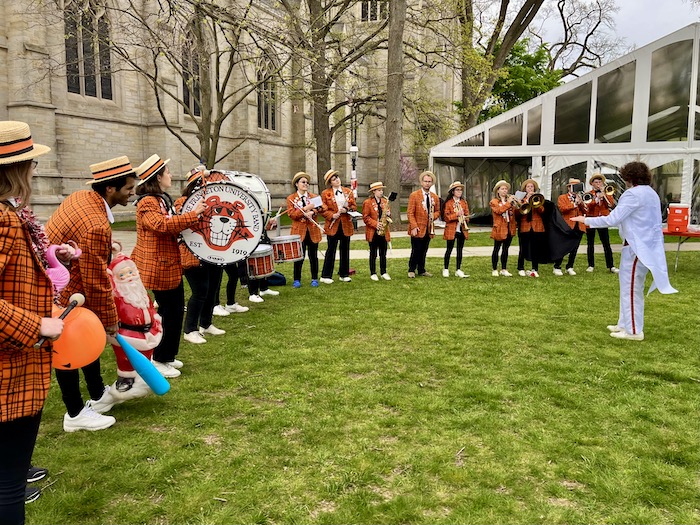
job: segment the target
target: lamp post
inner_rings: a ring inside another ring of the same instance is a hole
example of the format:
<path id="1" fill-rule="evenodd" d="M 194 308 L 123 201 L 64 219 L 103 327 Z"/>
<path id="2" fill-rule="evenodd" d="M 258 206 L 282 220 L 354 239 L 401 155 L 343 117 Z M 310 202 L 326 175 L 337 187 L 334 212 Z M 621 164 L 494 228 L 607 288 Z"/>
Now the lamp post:
<path id="1" fill-rule="evenodd" d="M 356 144 L 354 143 L 350 146 L 351 168 L 351 189 L 353 190 L 354 196 L 357 200 L 358 195 L 357 186 L 357 177 L 356 164 L 359 150 Z"/>

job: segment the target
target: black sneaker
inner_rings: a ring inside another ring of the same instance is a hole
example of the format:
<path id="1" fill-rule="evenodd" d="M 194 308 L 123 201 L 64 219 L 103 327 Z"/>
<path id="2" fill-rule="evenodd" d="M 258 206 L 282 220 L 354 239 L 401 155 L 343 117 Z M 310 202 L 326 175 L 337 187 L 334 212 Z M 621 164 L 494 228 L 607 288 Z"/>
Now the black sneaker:
<path id="1" fill-rule="evenodd" d="M 33 483 L 41 480 L 45 478 L 48 474 L 48 470 L 40 467 L 30 466 L 27 476 L 27 483 Z"/>
<path id="2" fill-rule="evenodd" d="M 41 495 L 41 490 L 35 487 L 26 487 L 25 494 L 25 504 L 33 502 L 37 500 Z"/>

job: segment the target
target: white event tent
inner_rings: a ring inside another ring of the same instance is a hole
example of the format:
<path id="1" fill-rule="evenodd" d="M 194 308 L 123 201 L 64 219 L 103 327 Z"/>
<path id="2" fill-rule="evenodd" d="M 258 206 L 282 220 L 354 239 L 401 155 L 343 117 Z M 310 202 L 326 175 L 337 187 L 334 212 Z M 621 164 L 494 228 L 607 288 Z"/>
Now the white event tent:
<path id="1" fill-rule="evenodd" d="M 629 161 L 642 160 L 653 170 L 653 186 L 661 198 L 664 216 L 669 202 L 678 202 L 691 206 L 691 223 L 698 223 L 700 205 L 700 22 L 690 25 L 466 131 L 432 148 L 430 152 L 430 168 L 437 174 L 437 191 L 444 196 L 451 181 L 460 180 L 465 183 L 465 194 L 473 214 L 490 216 L 488 204 L 495 181 L 506 179 L 516 191 L 522 181 L 530 177 L 537 180 L 546 198 L 555 198 L 563 192 L 570 177 L 579 178 L 587 184 L 592 173 L 601 172 L 623 192 L 624 186 L 617 169 Z"/>

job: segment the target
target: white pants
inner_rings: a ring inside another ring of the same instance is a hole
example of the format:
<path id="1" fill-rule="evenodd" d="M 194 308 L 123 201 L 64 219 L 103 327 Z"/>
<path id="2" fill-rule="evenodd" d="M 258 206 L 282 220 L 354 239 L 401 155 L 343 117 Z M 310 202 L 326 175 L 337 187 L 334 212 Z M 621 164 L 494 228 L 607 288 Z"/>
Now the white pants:
<path id="1" fill-rule="evenodd" d="M 628 244 L 622 248 L 619 274 L 620 296 L 620 308 L 618 326 L 622 328 L 629 334 L 637 334 L 643 332 L 644 322 L 644 297 L 645 279 L 649 271 L 637 257 Z"/>

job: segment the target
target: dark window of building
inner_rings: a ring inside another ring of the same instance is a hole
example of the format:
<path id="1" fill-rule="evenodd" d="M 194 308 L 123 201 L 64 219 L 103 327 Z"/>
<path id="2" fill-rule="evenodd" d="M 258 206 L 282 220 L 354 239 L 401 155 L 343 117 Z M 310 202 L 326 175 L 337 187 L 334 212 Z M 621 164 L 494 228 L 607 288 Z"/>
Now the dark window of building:
<path id="1" fill-rule="evenodd" d="M 195 46 L 192 40 L 188 39 L 183 49 L 182 65 L 183 93 L 183 101 L 191 116 L 201 116 L 201 108 L 200 101 L 201 97 L 200 68 L 200 59 Z"/>
<path id="2" fill-rule="evenodd" d="M 591 83 L 588 82 L 583 85 L 573 89 L 560 95 L 556 99 L 555 117 L 554 144 L 581 144 L 588 143 L 589 139 L 591 104 Z"/>
<path id="3" fill-rule="evenodd" d="M 113 92 L 110 49 L 109 44 L 110 29 L 105 10 L 96 2 L 70 2 L 66 4 L 64 17 L 65 31 L 65 47 L 67 82 L 68 92 L 103 99 L 113 100 Z"/>
<path id="4" fill-rule="evenodd" d="M 647 133 L 647 142 L 680 141 L 687 141 L 688 133 L 689 103 L 690 99 L 690 86 L 692 74 L 692 60 L 693 40 L 686 40 L 671 44 L 652 52 Z"/>
<path id="5" fill-rule="evenodd" d="M 538 105 L 528 111 L 527 132 L 527 145 L 541 145 L 541 130 L 542 110 L 542 106 Z"/>
<path id="6" fill-rule="evenodd" d="M 272 63 L 268 61 L 257 71 L 257 80 L 258 84 L 257 91 L 258 128 L 274 131 L 278 129 L 277 96 L 277 86 L 271 73 L 272 69 Z"/>
<path id="7" fill-rule="evenodd" d="M 598 81 L 595 132 L 595 141 L 599 143 L 614 143 L 631 142 L 631 137 L 636 69 L 636 62 L 631 62 L 599 77 Z"/>
<path id="8" fill-rule="evenodd" d="M 369 0 L 361 2 L 361 19 L 363 22 L 376 21 L 389 18 L 389 2 L 386 0 Z"/>

